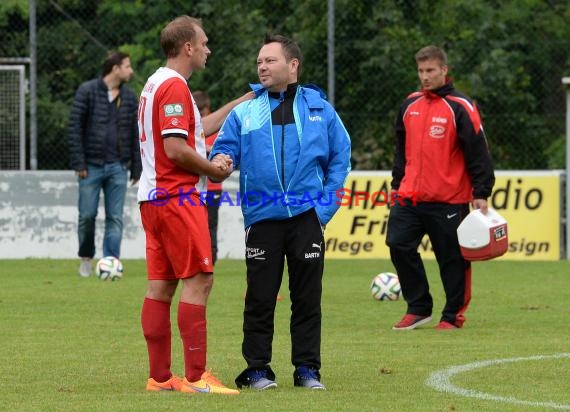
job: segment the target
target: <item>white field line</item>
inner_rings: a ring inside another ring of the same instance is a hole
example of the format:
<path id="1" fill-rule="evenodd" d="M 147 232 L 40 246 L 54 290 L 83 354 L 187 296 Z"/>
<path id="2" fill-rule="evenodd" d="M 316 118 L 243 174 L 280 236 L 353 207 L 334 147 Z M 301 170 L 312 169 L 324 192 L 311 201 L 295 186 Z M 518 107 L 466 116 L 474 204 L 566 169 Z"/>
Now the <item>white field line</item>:
<path id="1" fill-rule="evenodd" d="M 536 402 L 517 399 L 513 397 L 505 397 L 459 387 L 451 383 L 451 378 L 458 374 L 471 371 L 477 369 L 499 364 L 519 362 L 522 361 L 537 361 L 549 359 L 570 358 L 570 353 L 561 353 L 550 355 L 540 355 L 528 357 L 521 357 L 483 361 L 462 365 L 452 366 L 435 372 L 429 376 L 425 383 L 429 386 L 439 391 L 453 393 L 462 396 L 514 404 L 538 407 L 543 407 L 561 410 L 570 410 L 570 405 L 551 402 Z"/>

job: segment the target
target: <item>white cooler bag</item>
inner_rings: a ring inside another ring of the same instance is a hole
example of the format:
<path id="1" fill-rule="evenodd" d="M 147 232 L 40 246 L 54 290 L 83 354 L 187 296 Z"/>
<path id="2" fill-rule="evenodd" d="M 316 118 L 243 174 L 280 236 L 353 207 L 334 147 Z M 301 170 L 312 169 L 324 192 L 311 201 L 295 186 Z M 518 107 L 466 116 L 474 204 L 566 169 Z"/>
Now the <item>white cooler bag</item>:
<path id="1" fill-rule="evenodd" d="M 506 220 L 497 212 L 489 207 L 486 216 L 478 209 L 474 210 L 462 221 L 457 230 L 459 243 L 462 255 L 467 260 L 471 261 L 488 260 L 505 254 L 508 248 L 508 233 Z"/>

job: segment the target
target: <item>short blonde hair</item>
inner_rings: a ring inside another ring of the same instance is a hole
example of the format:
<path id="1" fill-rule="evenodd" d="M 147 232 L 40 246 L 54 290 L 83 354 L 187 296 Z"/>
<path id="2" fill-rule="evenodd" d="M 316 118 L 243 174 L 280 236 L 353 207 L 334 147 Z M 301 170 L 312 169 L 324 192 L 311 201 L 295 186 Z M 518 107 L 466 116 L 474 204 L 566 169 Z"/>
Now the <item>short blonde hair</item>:
<path id="1" fill-rule="evenodd" d="M 160 42 L 161 47 L 167 58 L 177 57 L 180 52 L 182 45 L 187 42 L 193 43 L 196 37 L 196 27 L 202 28 L 202 23 L 200 19 L 194 18 L 186 15 L 182 15 L 173 20 L 161 31 Z"/>

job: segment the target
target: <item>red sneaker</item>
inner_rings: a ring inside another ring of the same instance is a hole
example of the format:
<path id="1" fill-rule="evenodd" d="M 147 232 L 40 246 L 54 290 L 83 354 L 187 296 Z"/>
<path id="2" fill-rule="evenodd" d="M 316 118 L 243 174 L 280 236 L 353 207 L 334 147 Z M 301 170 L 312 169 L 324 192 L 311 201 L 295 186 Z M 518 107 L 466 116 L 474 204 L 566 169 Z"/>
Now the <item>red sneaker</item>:
<path id="1" fill-rule="evenodd" d="M 410 314 L 406 314 L 399 322 L 392 327 L 392 329 L 397 330 L 411 330 L 432 320 L 432 316 L 426 316 Z"/>
<path id="2" fill-rule="evenodd" d="M 435 329 L 442 330 L 452 330 L 457 329 L 459 328 L 455 325 L 449 322 L 445 321 L 440 321 L 436 327 L 435 328 Z"/>

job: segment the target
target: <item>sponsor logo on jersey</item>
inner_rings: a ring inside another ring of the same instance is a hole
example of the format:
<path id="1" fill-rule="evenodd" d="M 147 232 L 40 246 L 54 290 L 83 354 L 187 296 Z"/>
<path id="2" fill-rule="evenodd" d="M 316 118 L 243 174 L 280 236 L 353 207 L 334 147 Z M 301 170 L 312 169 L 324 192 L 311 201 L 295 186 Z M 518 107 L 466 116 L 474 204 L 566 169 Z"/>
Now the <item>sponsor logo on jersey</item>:
<path id="1" fill-rule="evenodd" d="M 440 125 L 431 125 L 429 131 L 429 135 L 430 137 L 439 139 L 444 138 L 445 134 L 445 127 L 444 127 Z"/>
<path id="2" fill-rule="evenodd" d="M 177 103 L 175 104 L 168 104 L 163 106 L 164 110 L 164 115 L 168 117 L 173 116 L 180 116 L 184 115 L 184 109 L 182 104 Z"/>

